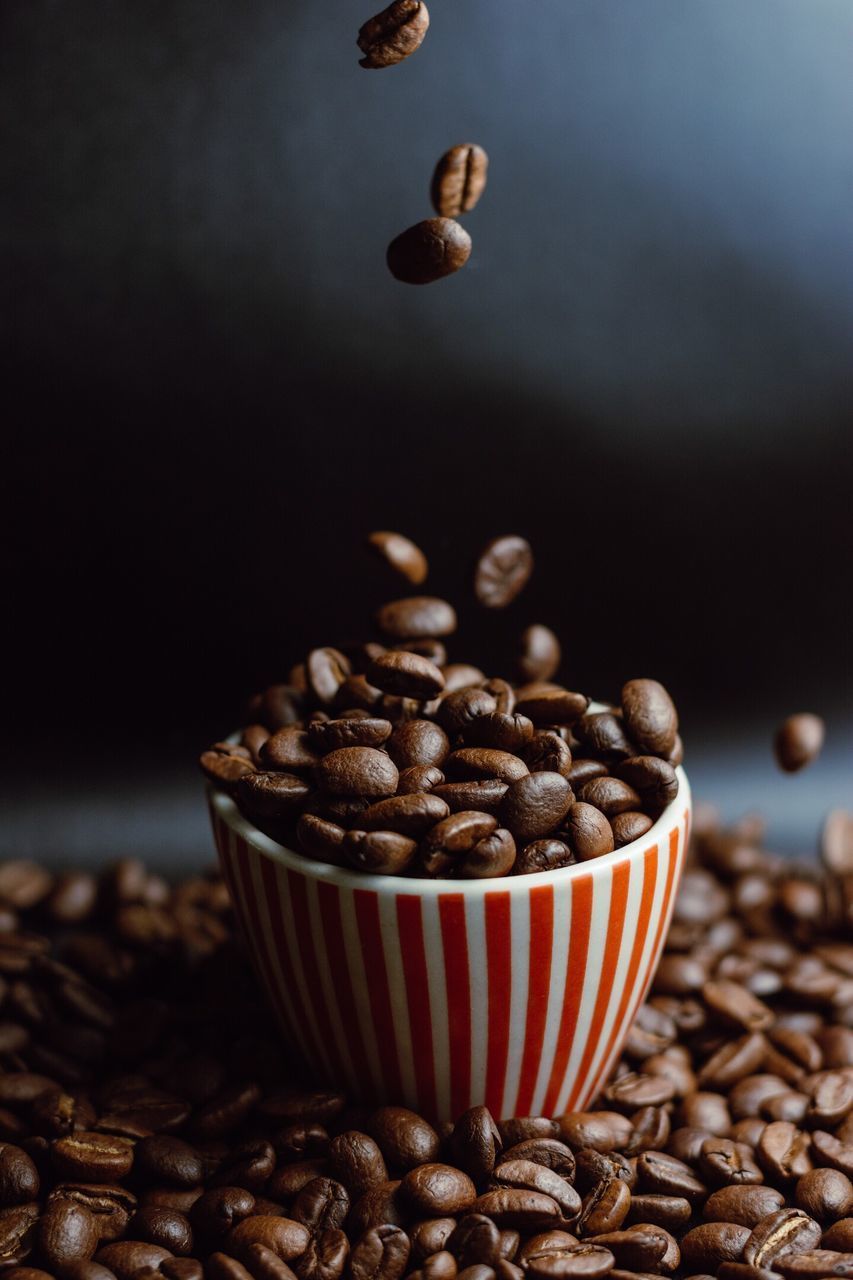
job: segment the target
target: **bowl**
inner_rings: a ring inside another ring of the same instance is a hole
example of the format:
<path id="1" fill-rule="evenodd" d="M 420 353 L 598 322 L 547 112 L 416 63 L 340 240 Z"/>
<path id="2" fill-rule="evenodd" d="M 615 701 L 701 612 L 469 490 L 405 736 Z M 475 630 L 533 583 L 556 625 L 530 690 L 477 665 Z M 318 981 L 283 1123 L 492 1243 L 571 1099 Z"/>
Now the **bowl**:
<path id="1" fill-rule="evenodd" d="M 485 880 L 420 879 L 370 875 L 312 860 L 273 841 L 246 819 L 229 796 L 209 788 L 209 807 L 222 869 L 258 976 L 270 999 L 288 1044 L 313 1075 L 365 1103 L 400 1103 L 436 1121 L 453 1120 L 472 1105 L 485 1104 L 496 1118 L 559 1114 L 584 1108 L 604 1084 L 657 968 L 686 854 L 691 810 L 689 782 L 679 767 L 679 793 L 645 836 L 605 856 L 555 871 Z"/>

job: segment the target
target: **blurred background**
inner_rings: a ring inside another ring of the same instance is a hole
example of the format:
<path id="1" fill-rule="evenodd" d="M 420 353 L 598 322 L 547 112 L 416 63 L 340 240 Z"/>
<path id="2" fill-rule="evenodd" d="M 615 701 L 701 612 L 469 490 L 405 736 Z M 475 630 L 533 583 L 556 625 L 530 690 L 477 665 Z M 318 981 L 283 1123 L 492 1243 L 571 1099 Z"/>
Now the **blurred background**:
<path id="1" fill-rule="evenodd" d="M 210 851 L 194 758 L 201 746 L 235 726 L 245 695 L 279 678 L 310 646 L 366 633 L 375 605 L 404 591 L 362 548 L 371 528 L 399 528 L 420 542 L 434 565 L 428 588 L 459 604 L 463 627 L 450 653 L 505 670 L 522 627 L 542 620 L 562 633 L 566 682 L 607 699 L 632 675 L 655 675 L 670 687 L 681 709 L 693 788 L 731 815 L 762 808 L 777 848 L 810 849 L 824 811 L 853 800 L 851 357 L 853 353 L 853 6 L 842 0 L 602 0 L 432 0 L 432 29 L 415 57 L 382 73 L 361 70 L 354 36 L 373 8 L 259 0 L 5 0 L 0 8 L 0 122 L 6 635 L 2 852 L 59 861 L 142 852 L 160 867 L 198 861 Z M 386 242 L 430 211 L 426 192 L 436 158 L 458 141 L 478 141 L 492 157 L 488 190 L 468 222 L 475 250 L 463 273 L 422 290 L 395 283 L 383 264 Z M 487 538 L 508 531 L 528 535 L 538 556 L 530 588 L 506 613 L 483 615 L 470 594 L 470 564 Z M 823 759 L 797 778 L 777 774 L 769 745 L 777 721 L 805 708 L 825 715 L 830 730 Z"/>

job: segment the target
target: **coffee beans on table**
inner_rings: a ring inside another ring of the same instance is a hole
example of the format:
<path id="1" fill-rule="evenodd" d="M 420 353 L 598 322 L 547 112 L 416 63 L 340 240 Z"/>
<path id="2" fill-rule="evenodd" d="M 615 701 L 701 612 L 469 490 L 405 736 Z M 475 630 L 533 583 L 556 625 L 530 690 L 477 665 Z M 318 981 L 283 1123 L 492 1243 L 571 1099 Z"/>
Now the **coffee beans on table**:
<path id="1" fill-rule="evenodd" d="M 364 56 L 360 61 L 361 66 L 368 69 L 379 69 L 401 62 L 417 50 L 425 37 L 429 24 L 429 14 L 424 0 L 394 0 L 387 8 L 363 24 L 359 32 L 357 43 Z"/>
<path id="2" fill-rule="evenodd" d="M 853 892 L 853 867 L 838 852 L 853 815 L 834 813 L 820 866 L 791 864 L 763 852 L 751 821 L 724 831 L 699 807 L 692 847 L 658 975 L 602 1095 L 584 1112 L 506 1120 L 479 1106 L 441 1127 L 401 1106 L 356 1107 L 343 1095 L 295 1076 L 236 936 L 227 892 L 217 875 L 193 876 L 171 887 L 137 862 L 124 861 L 101 874 L 67 872 L 57 879 L 30 861 L 0 867 L 0 1027 L 0 1257 L 8 1280 L 486 1280 L 565 1280 L 576 1277 L 769 1280 L 853 1275 L 853 947 L 845 905 Z M 500 832 L 495 816 L 462 814 L 441 817 L 428 831 L 435 857 L 457 863 Z M 69 915 L 65 886 L 85 884 Z"/>
<path id="3" fill-rule="evenodd" d="M 592 713 L 588 696 L 553 681 L 561 658 L 559 639 L 539 623 L 524 630 L 518 662 L 522 683 L 488 676 L 477 664 L 449 661 L 446 644 L 457 628 L 457 610 L 440 596 L 422 595 L 392 600 L 375 613 L 378 638 L 359 645 L 317 647 L 290 671 L 287 681 L 253 697 L 239 742 L 218 741 L 201 755 L 201 768 L 214 785 L 230 793 L 246 816 L 269 836 L 314 858 L 374 874 L 485 879 L 553 870 L 602 856 L 643 836 L 677 795 L 681 749 L 676 708 L 664 687 L 650 678 L 627 681 L 618 706 Z M 523 538 L 508 535 L 491 540 L 479 557 L 473 582 L 476 599 L 490 609 L 504 608 L 521 592 L 533 569 L 532 550 Z M 371 534 L 370 546 L 419 586 L 427 569 L 424 554 L 400 534 Z"/>

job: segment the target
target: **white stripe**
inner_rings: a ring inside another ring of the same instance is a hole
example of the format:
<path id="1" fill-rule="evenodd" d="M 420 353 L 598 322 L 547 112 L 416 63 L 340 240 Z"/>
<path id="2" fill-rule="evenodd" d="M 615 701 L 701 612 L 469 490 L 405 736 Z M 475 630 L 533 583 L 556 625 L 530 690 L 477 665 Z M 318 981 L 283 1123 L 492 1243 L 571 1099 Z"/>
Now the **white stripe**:
<path id="1" fill-rule="evenodd" d="M 531 898 L 529 893 L 510 897 L 510 964 L 511 980 L 508 1055 L 501 1116 L 510 1116 L 518 1093 L 523 1055 L 526 1039 L 526 1023 L 528 1003 Z"/>
<path id="2" fill-rule="evenodd" d="M 358 1023 L 361 1031 L 372 1079 L 375 1095 L 381 1096 L 384 1088 L 381 1068 L 381 1060 L 369 997 L 368 985 L 356 916 L 354 891 L 350 889 L 340 889 L 340 899 L 343 934 Z M 357 1081 L 356 1092 L 360 1095 L 364 1094 L 366 1082 Z"/>
<path id="3" fill-rule="evenodd" d="M 439 896 L 431 900 L 424 899 L 422 903 L 423 932 L 430 1005 L 433 1045 L 433 1060 L 435 1080 L 437 1113 L 439 1121 L 457 1119 L 451 1113 L 449 1030 L 449 1016 L 446 995 L 446 979 L 439 910 Z"/>
<path id="4" fill-rule="evenodd" d="M 296 1046 L 303 1056 L 307 1058 L 307 1044 L 304 1037 L 304 1029 L 296 1015 L 289 990 L 283 974 L 277 946 L 272 927 L 272 903 L 268 898 L 261 879 L 260 866 L 260 857 L 255 857 L 250 860 L 250 873 L 255 891 L 262 933 L 266 943 L 266 950 L 271 959 L 270 965 L 280 1005 L 283 1009 L 286 1017 L 285 1031 L 289 1039 L 296 1041 Z"/>
<path id="5" fill-rule="evenodd" d="M 592 878 L 592 902 L 589 944 L 583 990 L 574 1040 L 563 1085 L 557 1099 L 562 1096 L 564 1088 L 567 1096 L 573 1091 L 581 1059 L 590 1039 L 592 1022 L 596 1001 L 599 993 L 607 935 L 606 923 L 609 916 L 613 875 L 609 867 L 606 873 Z"/>
<path id="6" fill-rule="evenodd" d="M 309 879 L 307 883 L 307 895 L 309 919 L 321 984 L 340 1059 L 347 1077 L 350 1089 L 356 1085 L 356 1074 L 352 1060 L 350 1047 L 341 1020 L 337 1002 L 335 983 L 330 968 L 320 912 L 318 885 L 317 880 Z"/>
<path id="7" fill-rule="evenodd" d="M 404 1103 L 414 1110 L 418 1109 L 417 1094 L 407 1000 L 406 984 L 399 938 L 399 929 L 396 912 L 396 899 L 393 895 L 378 899 L 381 938 L 384 952 L 388 985 L 395 1032 Z"/>
<path id="8" fill-rule="evenodd" d="M 308 988 L 297 938 L 293 906 L 288 887 L 286 869 L 280 864 L 276 863 L 274 868 L 282 907 L 283 930 L 295 982 L 301 996 L 315 1044 L 317 1044 L 321 1062 L 312 1065 L 321 1065 L 329 1077 L 333 1074 L 323 1038 L 320 1032 L 313 1005 Z"/>
<path id="9" fill-rule="evenodd" d="M 573 977 L 568 972 L 568 958 L 571 927 L 572 889 L 570 880 L 554 889 L 554 910 L 550 984 L 539 1070 L 531 1104 L 531 1113 L 538 1116 L 542 1111 L 557 1051 L 557 1039 L 561 1020 L 566 987 Z"/>
<path id="10" fill-rule="evenodd" d="M 669 861 L 663 843 L 659 841 L 657 859 L 657 876 L 651 910 L 649 928 L 638 973 L 637 988 L 632 999 L 638 1007 L 645 994 L 646 982 L 646 972 L 655 961 L 652 952 L 657 932 L 657 926 L 661 918 Z M 664 944 L 667 930 L 665 926 L 661 933 L 661 947 Z M 654 977 L 653 971 L 649 970 L 648 977 L 650 981 Z"/>
<path id="11" fill-rule="evenodd" d="M 488 990 L 487 957 L 485 926 L 485 895 L 476 898 L 468 897 L 465 903 L 465 915 L 468 943 L 469 985 L 471 1013 L 471 1064 L 469 1106 L 484 1099 L 486 1088 L 486 1063 L 488 1044 Z"/>

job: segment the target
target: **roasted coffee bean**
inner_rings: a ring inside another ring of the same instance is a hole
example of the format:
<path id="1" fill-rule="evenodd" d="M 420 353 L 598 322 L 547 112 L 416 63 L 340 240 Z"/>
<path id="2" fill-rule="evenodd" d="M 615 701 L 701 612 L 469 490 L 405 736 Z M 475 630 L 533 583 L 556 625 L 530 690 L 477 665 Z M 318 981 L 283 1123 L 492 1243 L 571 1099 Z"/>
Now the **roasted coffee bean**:
<path id="1" fill-rule="evenodd" d="M 745 1144 L 733 1142 L 726 1138 L 711 1137 L 703 1143 L 699 1160 L 699 1170 L 708 1183 L 718 1185 L 760 1183 L 763 1179 L 762 1173 L 752 1157 L 752 1149 Z"/>
<path id="2" fill-rule="evenodd" d="M 305 736 L 315 752 L 324 753 L 343 748 L 356 746 L 377 747 L 383 746 L 391 735 L 393 727 L 390 721 L 377 717 L 373 717 L 368 714 L 357 718 L 352 716 L 324 721 L 313 721 L 308 727 Z M 280 765 L 275 767 L 287 768 L 295 766 Z"/>
<path id="3" fill-rule="evenodd" d="M 90 1259 L 98 1246 L 99 1234 L 97 1218 L 84 1206 L 70 1199 L 57 1199 L 50 1201 L 38 1224 L 38 1248 L 41 1258 L 51 1269 L 64 1274 L 69 1265 Z"/>
<path id="4" fill-rule="evenodd" d="M 367 541 L 370 547 L 378 553 L 392 568 L 413 585 L 421 585 L 428 575 L 428 565 L 427 558 L 417 545 L 405 536 L 398 533 L 387 531 L 378 531 L 370 534 Z"/>
<path id="5" fill-rule="evenodd" d="M 233 1226 L 251 1214 L 255 1206 L 255 1197 L 243 1188 L 231 1187 L 222 1187 L 204 1192 L 190 1209 L 189 1217 L 197 1236 L 212 1242 L 217 1242 L 225 1237 Z"/>
<path id="6" fill-rule="evenodd" d="M 470 811 L 497 814 L 508 789 L 508 784 L 497 779 L 487 779 L 478 781 L 442 783 L 433 788 L 434 793 L 446 803 L 453 814 Z"/>
<path id="7" fill-rule="evenodd" d="M 2 1144 L 0 1148 L 0 1207 L 4 1208 L 14 1205 L 34 1201 L 38 1195 L 40 1183 L 39 1175 L 35 1165 L 29 1155 L 18 1146 Z"/>
<path id="8" fill-rule="evenodd" d="M 474 720 L 481 717 L 493 714 L 497 711 L 497 701 L 493 695 L 483 688 L 466 687 L 450 692 L 440 700 L 437 710 L 437 718 L 450 736 L 467 735 Z"/>
<path id="9" fill-rule="evenodd" d="M 447 1252 L 445 1247 L 457 1224 L 455 1219 L 451 1218 L 425 1219 L 412 1225 L 409 1232 L 413 1257 L 417 1260 L 421 1261 L 439 1252 Z"/>
<path id="10" fill-rule="evenodd" d="M 609 822 L 602 812 L 592 804 L 580 801 L 570 805 L 565 820 L 565 828 L 569 836 L 572 850 L 576 857 L 581 861 L 587 861 L 601 856 L 612 851 L 614 847 L 613 831 Z"/>
<path id="11" fill-rule="evenodd" d="M 422 42 L 429 25 L 429 13 L 423 0 L 393 0 L 392 4 L 364 24 L 360 29 L 357 42 L 359 48 L 365 56 L 359 60 L 359 65 L 368 69 L 379 69 L 399 63 L 416 51 Z"/>
<path id="12" fill-rule="evenodd" d="M 627 1217 L 632 1199 L 631 1192 L 624 1180 L 614 1175 L 602 1177 L 584 1197 L 580 1214 L 576 1225 L 578 1232 L 585 1236 L 590 1236 L 618 1229 Z"/>
<path id="13" fill-rule="evenodd" d="M 497 821 L 492 815 L 478 812 L 461 812 L 452 814 L 434 826 L 424 838 L 421 844 L 421 859 L 425 872 L 429 875 L 445 874 L 461 855 L 469 853 L 479 842 L 491 834 L 497 828 Z"/>
<path id="14" fill-rule="evenodd" d="M 194 1187 L 204 1180 L 204 1165 L 197 1151 L 184 1140 L 164 1134 L 144 1138 L 135 1146 L 134 1161 L 137 1173 L 152 1179 L 161 1179 L 180 1187 Z"/>
<path id="15" fill-rule="evenodd" d="M 557 1173 L 570 1182 L 574 1180 L 576 1165 L 575 1157 L 570 1147 L 558 1139 L 547 1137 L 533 1137 L 517 1143 L 507 1148 L 504 1153 L 504 1160 L 526 1160 L 541 1164 Z"/>
<path id="16" fill-rule="evenodd" d="M 477 563 L 474 578 L 474 591 L 479 602 L 489 608 L 503 608 L 512 602 L 528 582 L 533 569 L 533 556 L 531 547 L 526 540 L 516 535 L 508 535 L 493 539 L 484 549 Z"/>
<path id="17" fill-rule="evenodd" d="M 645 679 L 635 679 L 629 681 L 623 686 L 621 700 L 622 711 L 629 736 L 643 752 L 653 755 L 667 756 L 673 750 L 678 730 L 678 717 L 671 699 L 664 687 L 655 680 Z"/>
<path id="18" fill-rule="evenodd" d="M 445 1164 L 428 1163 L 411 1170 L 402 1180 L 401 1193 L 410 1203 L 417 1214 L 436 1217 L 458 1214 L 469 1209 L 476 1197 L 476 1188 L 472 1180 L 464 1171 Z"/>
<path id="19" fill-rule="evenodd" d="M 831 1222 L 853 1214 L 853 1182 L 840 1170 L 829 1168 L 818 1168 L 805 1173 L 797 1182 L 794 1195 L 798 1207 L 821 1222 Z"/>
<path id="20" fill-rule="evenodd" d="M 434 217 L 414 224 L 390 242 L 386 255 L 387 265 L 392 275 L 401 282 L 417 285 L 429 284 L 454 273 L 462 268 L 470 256 L 472 244 L 469 234 L 459 223 L 447 217 Z M 430 632 L 425 634 L 449 634 L 443 630 L 436 633 Z"/>
<path id="21" fill-rule="evenodd" d="M 181 1256 L 187 1256 L 192 1252 L 193 1236 L 189 1221 L 183 1213 L 160 1207 L 140 1207 L 128 1225 L 128 1233 L 134 1238 L 154 1244 Z"/>
<path id="22" fill-rule="evenodd" d="M 434 765 L 415 765 L 402 770 L 399 779 L 397 793 L 399 795 L 433 791 L 444 783 L 444 773 Z"/>
<path id="23" fill-rule="evenodd" d="M 621 848 L 646 834 L 651 828 L 654 820 L 647 814 L 635 811 L 627 811 L 614 816 L 610 822 L 613 840 L 615 848 Z"/>
<path id="24" fill-rule="evenodd" d="M 758 1162 L 771 1181 L 784 1183 L 796 1180 L 811 1169 L 812 1163 L 809 1154 L 809 1138 L 789 1122 L 779 1121 L 767 1125 L 762 1134 L 756 1152 Z"/>
<path id="25" fill-rule="evenodd" d="M 568 845 L 559 839 L 550 838 L 535 841 L 527 845 L 517 857 L 514 868 L 515 874 L 522 875 L 556 870 L 574 863 L 576 858 Z"/>
<path id="26" fill-rule="evenodd" d="M 586 711 L 590 701 L 584 695 L 560 688 L 531 685 L 520 690 L 516 704 L 516 711 L 529 717 L 535 725 L 549 725 L 572 726 Z"/>
<path id="27" fill-rule="evenodd" d="M 349 1259 L 349 1273 L 353 1280 L 399 1280 L 406 1270 L 411 1248 L 410 1240 L 406 1233 L 398 1227 L 390 1225 L 381 1225 L 364 1233 L 354 1246 Z"/>
<path id="28" fill-rule="evenodd" d="M 210 781 L 228 788 L 233 787 L 244 776 L 255 772 L 255 766 L 248 752 L 241 748 L 233 748 L 226 744 L 218 744 L 203 752 L 199 758 L 199 764 L 203 772 Z"/>
<path id="29" fill-rule="evenodd" d="M 350 1194 L 356 1197 L 388 1180 L 387 1170 L 383 1156 L 376 1142 L 367 1134 L 350 1130 L 336 1136 L 329 1145 L 329 1161 L 331 1174 L 345 1185 Z"/>
<path id="30" fill-rule="evenodd" d="M 753 1229 L 761 1221 L 784 1207 L 784 1195 L 774 1188 L 762 1185 L 730 1185 L 715 1191 L 707 1200 L 703 1208 L 703 1216 L 709 1221 L 736 1223 Z"/>
<path id="31" fill-rule="evenodd" d="M 498 1226 L 528 1232 L 545 1229 L 561 1222 L 561 1211 L 556 1201 L 549 1195 L 534 1191 L 509 1187 L 502 1187 L 479 1196 L 473 1206 L 474 1212 L 490 1217 Z"/>
<path id="32" fill-rule="evenodd" d="M 690 1168 L 683 1162 L 674 1157 L 662 1152 L 644 1152 L 638 1157 L 637 1164 L 638 1182 L 642 1190 L 659 1194 L 672 1194 L 682 1196 L 692 1203 L 702 1202 L 707 1194 L 707 1187 L 697 1179 Z"/>
<path id="33" fill-rule="evenodd" d="M 628 739 L 622 717 L 613 712 L 588 712 L 573 726 L 573 733 L 582 746 L 581 754 L 599 757 L 614 762 L 637 755 L 636 746 Z"/>
<path id="34" fill-rule="evenodd" d="M 129 1173 L 133 1163 L 133 1143 L 126 1139 L 97 1133 L 82 1131 L 57 1140 L 52 1147 L 52 1162 L 57 1174 L 61 1177 L 96 1183 L 107 1183 L 124 1178 Z"/>
<path id="35" fill-rule="evenodd" d="M 424 656 L 404 650 L 391 650 L 377 656 L 369 664 L 365 674 L 371 684 L 386 693 L 423 701 L 433 698 L 443 690 L 445 682 L 442 672 Z"/>
<path id="36" fill-rule="evenodd" d="M 157 1271 L 162 1263 L 172 1255 L 167 1250 L 159 1246 L 136 1240 L 125 1240 L 103 1246 L 96 1255 L 95 1261 L 109 1268 L 119 1280 L 138 1280 L 139 1274 L 149 1267 Z"/>
<path id="37" fill-rule="evenodd" d="M 748 1228 L 735 1223 L 721 1222 L 709 1222 L 695 1227 L 684 1236 L 681 1242 L 682 1257 L 686 1266 L 695 1269 L 702 1268 L 713 1271 L 724 1262 L 741 1260 L 744 1247 L 751 1234 Z"/>
<path id="38" fill-rule="evenodd" d="M 311 789 L 305 779 L 292 773 L 280 772 L 254 772 L 241 778 L 238 784 L 237 791 L 239 803 L 249 816 L 260 820 L 283 819 L 294 813 L 308 797 Z"/>
<path id="39" fill-rule="evenodd" d="M 524 681 L 550 681 L 556 673 L 561 663 L 561 649 L 559 639 L 551 629 L 541 624 L 533 624 L 525 629 L 521 636 L 517 664 L 520 677 Z"/>
<path id="40" fill-rule="evenodd" d="M 558 1122 L 547 1117 L 526 1116 L 502 1120 L 497 1125 L 503 1143 L 507 1148 L 523 1141 L 545 1138 L 555 1138 L 559 1131 Z"/>
<path id="41" fill-rule="evenodd" d="M 627 811 L 642 808 L 642 801 L 638 793 L 626 782 L 614 777 L 609 776 L 592 779 L 584 784 L 578 793 L 580 801 L 597 809 L 608 818 Z"/>
<path id="42" fill-rule="evenodd" d="M 595 1244 L 610 1251 L 618 1265 L 636 1270 L 654 1268 L 661 1264 L 670 1246 L 671 1238 L 665 1230 L 650 1224 L 639 1224 L 631 1228 L 599 1234 L 595 1239 Z M 679 1256 L 676 1245 L 674 1266 L 678 1266 Z M 667 1267 L 669 1271 L 675 1268 Z"/>
<path id="43" fill-rule="evenodd" d="M 441 637 L 454 633 L 457 623 L 455 611 L 446 601 L 433 597 L 409 597 L 385 604 L 377 613 L 377 624 L 382 632 L 397 641 L 426 637 Z"/>
<path id="44" fill-rule="evenodd" d="M 524 776 L 510 783 L 500 809 L 500 815 L 504 824 L 517 840 L 527 842 L 547 836 L 561 823 L 566 816 L 574 799 L 571 787 L 561 774 L 549 772 L 539 772 Z"/>
<path id="45" fill-rule="evenodd" d="M 316 775 L 321 788 L 333 796 L 381 798 L 395 793 L 399 776 L 397 767 L 388 755 L 374 748 L 362 747 L 336 749 L 324 757 L 317 766 Z"/>
<path id="46" fill-rule="evenodd" d="M 528 1263 L 528 1273 L 543 1280 L 569 1280 L 573 1277 L 598 1278 L 609 1274 L 613 1269 L 615 1259 L 611 1251 L 603 1246 L 592 1243 L 579 1243 L 558 1251 L 548 1251 L 532 1256 Z"/>
<path id="47" fill-rule="evenodd" d="M 438 1156 L 440 1141 L 437 1133 L 422 1117 L 403 1107 L 385 1106 L 372 1113 L 367 1128 L 378 1144 L 389 1167 L 394 1170 L 407 1171 L 418 1165 L 434 1162 Z"/>
<path id="48" fill-rule="evenodd" d="M 529 772 L 526 764 L 517 756 L 505 751 L 481 747 L 473 747 L 460 749 L 451 753 L 444 764 L 444 770 L 448 777 L 461 780 L 477 780 L 495 778 L 508 783 L 514 782 L 526 776 Z"/>
<path id="49" fill-rule="evenodd" d="M 632 1194 L 625 1222 L 629 1224 L 644 1223 L 663 1227 L 670 1232 L 680 1231 L 687 1225 L 692 1215 L 692 1209 L 688 1200 L 682 1197 L 650 1194 Z"/>
<path id="50" fill-rule="evenodd" d="M 388 752 L 401 771 L 414 766 L 442 766 L 450 751 L 450 745 L 447 735 L 441 726 L 430 720 L 414 719 L 402 723 L 396 727 L 387 745 Z"/>
<path id="51" fill-rule="evenodd" d="M 533 724 L 528 718 L 517 713 L 494 712 L 474 719 L 465 731 L 466 742 L 480 747 L 496 749 L 501 752 L 511 753 L 516 757 L 524 752 L 527 745 L 533 737 Z M 519 772 L 515 776 L 524 776 Z M 525 764 L 525 772 L 529 770 Z M 508 782 L 514 779 L 506 778 Z"/>
<path id="52" fill-rule="evenodd" d="M 460 144 L 449 149 L 438 162 L 433 175 L 431 187 L 431 200 L 436 212 L 443 217 L 454 218 L 471 211 L 479 201 L 486 184 L 488 164 L 488 157 L 485 151 L 475 144 Z"/>
<path id="53" fill-rule="evenodd" d="M 673 767 L 666 761 L 653 755 L 632 757 L 621 762 L 617 767 L 618 776 L 638 793 L 651 812 L 656 815 L 662 812 L 677 796 L 679 787 L 677 776 Z"/>
<path id="54" fill-rule="evenodd" d="M 800 1209 L 788 1208 L 771 1213 L 756 1225 L 743 1248 L 743 1260 L 748 1264 L 758 1267 L 772 1267 L 786 1254 L 807 1252 L 820 1244 L 821 1227 Z"/>
<path id="55" fill-rule="evenodd" d="M 311 692 L 318 702 L 327 706 L 334 701 L 342 685 L 351 672 L 349 661 L 343 653 L 333 647 L 325 647 L 312 650 L 305 661 L 305 674 Z"/>
<path id="56" fill-rule="evenodd" d="M 570 748 L 558 732 L 551 730 L 537 730 L 523 748 L 521 753 L 527 763 L 530 772 L 557 772 L 568 779 L 572 769 L 572 756 Z"/>
<path id="57" fill-rule="evenodd" d="M 314 814 L 304 813 L 299 818 L 296 829 L 300 846 L 304 853 L 310 857 L 338 864 L 342 861 L 343 853 L 342 847 L 346 832 L 344 828 Z"/>
<path id="58" fill-rule="evenodd" d="M 477 1265 L 495 1265 L 500 1257 L 501 1236 L 498 1228 L 490 1216 L 475 1213 L 465 1215 L 458 1223 L 446 1242 L 448 1251 L 456 1257 L 460 1270 Z"/>
<path id="59" fill-rule="evenodd" d="M 573 757 L 568 771 L 565 775 L 575 791 L 579 793 L 585 783 L 593 779 L 608 776 L 608 766 L 603 762 L 598 760 L 579 757 Z"/>
<path id="60" fill-rule="evenodd" d="M 842 1253 L 826 1250 L 814 1250 L 809 1252 L 803 1253 L 780 1259 L 777 1265 L 778 1270 L 786 1280 L 828 1280 L 832 1277 L 841 1276 L 853 1276 L 853 1253 Z"/>
<path id="61" fill-rule="evenodd" d="M 499 828 L 475 844 L 469 852 L 462 854 L 456 862 L 455 873 L 459 879 L 481 879 L 494 878 L 507 875 L 512 871 L 516 858 L 516 847 L 514 839 L 508 830 Z"/>
<path id="62" fill-rule="evenodd" d="M 492 1177 L 495 1184 L 499 1187 L 503 1186 L 537 1192 L 550 1197 L 555 1200 L 561 1210 L 565 1221 L 572 1221 L 581 1212 L 581 1199 L 574 1187 L 563 1177 L 545 1165 L 538 1162 L 522 1159 L 503 1159 L 495 1168 Z"/>
<path id="63" fill-rule="evenodd" d="M 367 831 L 391 830 L 417 839 L 422 836 L 432 827 L 450 815 L 449 806 L 440 796 L 430 793 L 409 793 L 388 798 L 370 805 L 359 817 L 359 826 Z"/>
<path id="64" fill-rule="evenodd" d="M 254 1215 L 243 1219 L 231 1229 L 225 1239 L 225 1249 L 239 1259 L 245 1257 L 248 1247 L 257 1242 L 270 1249 L 286 1263 L 302 1255 L 311 1237 L 309 1231 L 303 1224 L 284 1217 L 261 1215 Z"/>
<path id="65" fill-rule="evenodd" d="M 390 1180 L 372 1188 L 363 1194 L 351 1210 L 347 1225 L 351 1238 L 357 1238 L 372 1227 L 383 1225 L 401 1226 L 405 1221 L 404 1206 L 399 1195 L 400 1180 Z"/>
<path id="66" fill-rule="evenodd" d="M 278 731 L 267 738 L 260 751 L 260 760 L 264 769 L 276 771 L 288 771 L 296 769 L 309 769 L 317 763 L 319 758 L 310 738 L 306 732 L 294 726 L 289 726 Z"/>
<path id="67" fill-rule="evenodd" d="M 59 1183 L 49 1195 L 48 1207 L 56 1201 L 71 1201 L 84 1207 L 95 1218 L 99 1239 L 103 1242 L 109 1242 L 122 1236 L 137 1205 L 135 1194 L 120 1186 L 77 1183 Z"/>
<path id="68" fill-rule="evenodd" d="M 774 742 L 775 755 L 780 768 L 787 772 L 796 772 L 812 762 L 819 754 L 822 748 L 825 735 L 825 725 L 821 718 L 810 713 L 799 713 L 789 717 L 782 723 L 777 731 Z"/>

